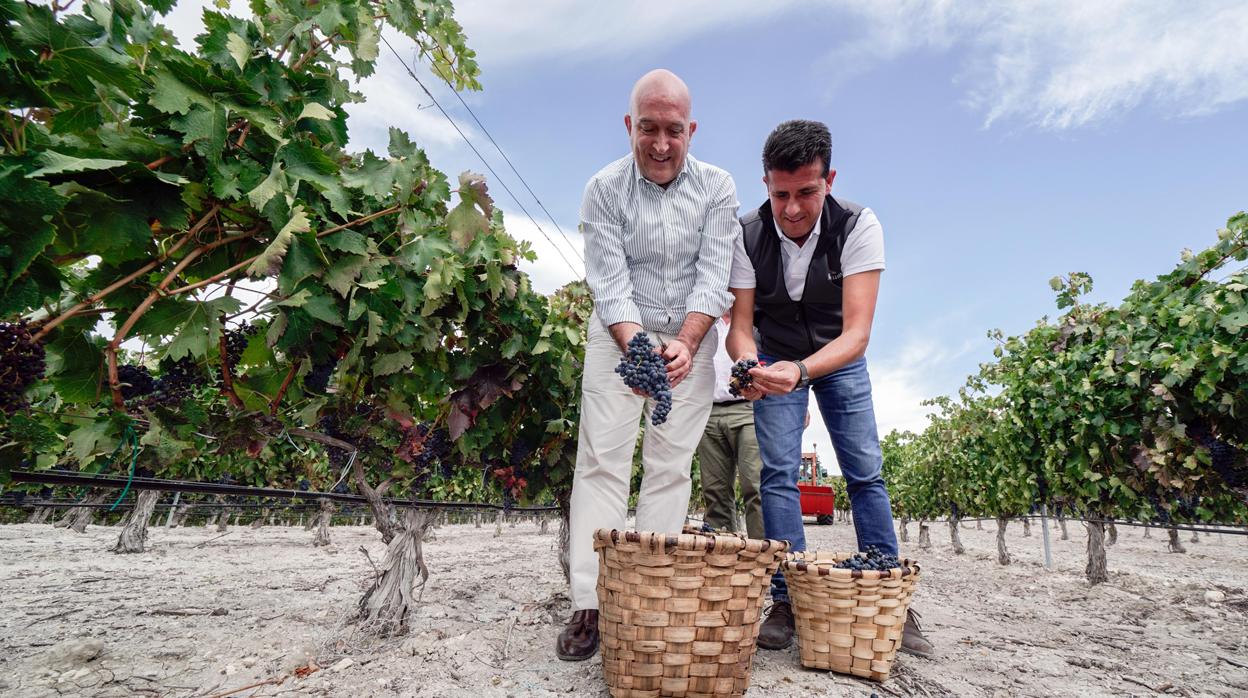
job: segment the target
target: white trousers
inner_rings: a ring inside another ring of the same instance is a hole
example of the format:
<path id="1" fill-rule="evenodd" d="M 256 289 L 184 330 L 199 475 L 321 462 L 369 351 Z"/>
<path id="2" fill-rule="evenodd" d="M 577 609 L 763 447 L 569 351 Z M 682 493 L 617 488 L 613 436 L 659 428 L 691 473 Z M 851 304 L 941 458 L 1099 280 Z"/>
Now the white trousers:
<path id="1" fill-rule="evenodd" d="M 694 358 L 691 371 L 673 391 L 673 405 L 666 422 L 656 427 L 648 422 L 655 400 L 635 395 L 614 371 L 622 353 L 596 314 L 590 318 L 584 368 L 577 458 L 570 507 L 570 536 L 569 549 L 572 605 L 574 610 L 597 609 L 598 556 L 593 549 L 593 533 L 597 528 L 625 529 L 634 453 L 642 414 L 647 420 L 642 451 L 643 478 L 639 494 L 636 519 L 636 530 L 679 534 L 687 515 L 691 490 L 691 458 L 700 440 L 713 403 L 715 331 L 712 327 Z M 674 335 L 650 332 L 651 340 L 656 346 L 674 339 Z"/>

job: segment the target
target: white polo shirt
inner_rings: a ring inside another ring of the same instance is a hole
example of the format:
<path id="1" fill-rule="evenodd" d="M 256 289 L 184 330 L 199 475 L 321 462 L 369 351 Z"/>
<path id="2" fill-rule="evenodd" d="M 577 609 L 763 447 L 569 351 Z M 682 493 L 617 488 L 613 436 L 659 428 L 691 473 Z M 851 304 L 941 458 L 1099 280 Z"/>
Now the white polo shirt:
<path id="1" fill-rule="evenodd" d="M 868 208 L 863 208 L 855 225 L 848 235 L 841 253 L 841 274 L 846 277 L 857 273 L 885 269 L 885 262 L 882 227 L 873 211 Z M 813 227 L 809 237 L 803 245 L 799 246 L 774 225 L 775 231 L 780 241 L 782 256 L 782 267 L 785 273 L 785 285 L 791 299 L 796 302 L 802 300 L 807 275 L 821 232 L 821 218 Z M 742 235 L 738 235 L 735 242 L 729 288 L 747 289 L 756 287 L 755 270 L 746 252 Z"/>
<path id="2" fill-rule="evenodd" d="M 726 339 L 731 325 L 721 317 L 716 320 L 713 327 L 717 335 L 717 348 L 714 356 L 715 382 L 713 393 L 713 402 L 722 402 L 740 400 L 739 396 L 733 396 L 729 390 L 732 368 L 734 364 L 726 349 Z"/>

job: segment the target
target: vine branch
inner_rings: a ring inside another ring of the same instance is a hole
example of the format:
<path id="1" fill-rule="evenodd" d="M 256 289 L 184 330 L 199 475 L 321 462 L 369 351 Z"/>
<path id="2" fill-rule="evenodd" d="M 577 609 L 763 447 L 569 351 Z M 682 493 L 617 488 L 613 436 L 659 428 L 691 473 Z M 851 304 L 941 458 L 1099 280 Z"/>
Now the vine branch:
<path id="1" fill-rule="evenodd" d="M 280 403 L 296 375 L 298 370 L 302 363 L 302 358 L 295 360 L 288 371 L 275 397 L 270 401 L 269 410 L 271 416 L 275 416 Z"/>
<path id="2" fill-rule="evenodd" d="M 244 260 L 204 280 L 174 289 L 168 292 L 167 295 L 175 295 L 193 291 L 216 282 L 248 266 L 264 253 L 260 253 Z M 396 205 L 386 209 L 334 227 L 321 232 L 316 235 L 318 239 L 338 231 L 371 221 L 375 219 L 401 210 L 401 206 Z"/>
<path id="3" fill-rule="evenodd" d="M 218 341 L 218 351 L 221 364 L 222 385 L 221 392 L 235 409 L 243 409 L 245 405 L 234 389 L 232 372 L 229 364 L 228 353 L 228 347 L 226 333 L 223 331 Z"/>
<path id="4" fill-rule="evenodd" d="M 44 324 L 33 337 L 37 342 L 62 323 L 143 275 L 154 269 L 166 261 L 182 247 L 197 235 L 217 213 L 221 209 L 220 205 L 214 205 L 188 230 L 187 234 L 178 241 L 166 252 L 157 259 L 151 261 L 130 274 L 122 278 L 66 311 L 52 320 Z"/>
<path id="5" fill-rule="evenodd" d="M 157 300 L 166 295 L 166 289 L 181 272 L 203 254 L 219 247 L 254 236 L 255 230 L 219 239 L 196 248 L 190 252 L 174 266 L 161 282 L 135 309 L 119 329 L 105 350 L 109 365 L 109 380 L 114 406 L 118 409 L 125 409 L 117 369 L 117 350 L 135 324 L 151 307 Z"/>

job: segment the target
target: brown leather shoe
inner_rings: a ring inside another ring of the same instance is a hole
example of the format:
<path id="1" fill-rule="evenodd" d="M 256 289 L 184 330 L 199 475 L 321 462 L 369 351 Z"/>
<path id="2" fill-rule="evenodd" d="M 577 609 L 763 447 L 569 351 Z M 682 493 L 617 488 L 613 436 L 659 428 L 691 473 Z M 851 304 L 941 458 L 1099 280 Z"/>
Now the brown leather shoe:
<path id="1" fill-rule="evenodd" d="M 795 623 L 790 602 L 775 602 L 772 607 L 768 616 L 761 626 L 756 645 L 761 648 L 771 650 L 782 650 L 787 648 L 792 644 L 795 633 Z"/>
<path id="2" fill-rule="evenodd" d="M 902 642 L 899 651 L 923 658 L 932 658 L 934 654 L 934 645 L 924 636 L 920 623 L 921 616 L 912 609 L 908 609 L 906 621 L 904 625 Z"/>
<path id="3" fill-rule="evenodd" d="M 593 656 L 599 649 L 598 609 L 587 610 L 575 611 L 571 619 L 559 636 L 556 645 L 556 653 L 559 659 L 566 661 L 583 661 Z"/>

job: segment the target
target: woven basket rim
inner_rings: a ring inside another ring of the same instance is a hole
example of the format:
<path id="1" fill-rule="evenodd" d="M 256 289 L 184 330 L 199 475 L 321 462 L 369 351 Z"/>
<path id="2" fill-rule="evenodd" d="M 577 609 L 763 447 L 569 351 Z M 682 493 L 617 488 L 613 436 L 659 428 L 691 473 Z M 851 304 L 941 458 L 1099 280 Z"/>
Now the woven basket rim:
<path id="1" fill-rule="evenodd" d="M 750 539 L 740 535 L 724 534 L 693 533 L 669 534 L 645 531 L 604 529 L 594 531 L 594 540 L 602 545 L 615 547 L 620 541 L 639 544 L 645 549 L 668 552 L 675 550 L 704 551 L 709 553 L 734 554 L 744 550 L 752 553 L 785 552 L 791 547 L 789 541 L 766 539 Z"/>
<path id="2" fill-rule="evenodd" d="M 855 570 L 832 567 L 838 562 L 851 556 L 856 553 L 838 552 L 828 553 L 820 551 L 794 551 L 780 565 L 781 570 L 845 579 L 903 579 L 920 574 L 921 568 L 917 561 L 904 559 L 901 566 L 882 571 L 872 570 Z"/>

